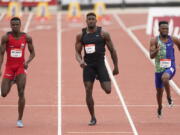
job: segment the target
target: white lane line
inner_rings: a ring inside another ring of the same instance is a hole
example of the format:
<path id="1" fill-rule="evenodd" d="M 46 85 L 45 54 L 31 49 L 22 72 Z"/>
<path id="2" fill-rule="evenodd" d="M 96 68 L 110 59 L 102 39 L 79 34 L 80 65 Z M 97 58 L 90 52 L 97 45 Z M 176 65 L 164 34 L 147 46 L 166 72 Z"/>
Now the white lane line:
<path id="1" fill-rule="evenodd" d="M 58 135 L 61 135 L 62 133 L 62 107 L 61 109 L 62 102 L 61 104 L 62 97 L 61 99 L 62 94 L 61 91 L 62 93 L 61 84 L 62 82 L 61 73 L 62 75 L 61 71 L 62 73 L 61 69 L 62 63 L 61 64 L 62 60 L 62 51 L 61 53 L 62 49 L 61 51 L 62 47 L 61 49 L 62 45 L 62 33 L 61 29 L 62 31 L 61 27 L 62 29 L 61 25 L 62 27 L 61 20 L 61 12 L 58 12 L 57 17 L 57 61 L 58 65 L 57 69 L 58 75 L 57 82 L 58 80 L 57 84 L 58 96 Z"/>
<path id="2" fill-rule="evenodd" d="M 128 29 L 132 30 L 130 31 L 137 30 L 145 29 L 147 25 L 145 24 L 143 25 L 139 25 L 128 27 Z"/>
<path id="3" fill-rule="evenodd" d="M 33 13 L 31 12 L 28 17 L 27 22 L 24 28 L 24 32 L 26 32 L 27 34 L 29 26 L 31 22 L 33 15 Z"/>
<path id="4" fill-rule="evenodd" d="M 83 135 L 88 134 L 133 134 L 133 132 L 67 132 L 64 134 L 85 134 Z"/>
<path id="5" fill-rule="evenodd" d="M 138 135 L 138 133 L 134 123 L 128 110 L 124 99 L 120 89 L 118 86 L 118 85 L 112 73 L 112 71 L 108 62 L 106 58 L 105 57 L 105 62 L 109 75 L 114 86 L 117 94 L 120 100 L 120 102 L 121 102 L 125 113 L 127 117 L 133 131 L 134 135 Z"/>
<path id="6" fill-rule="evenodd" d="M 144 46 L 137 38 L 130 29 L 127 28 L 124 23 L 120 18 L 121 17 L 119 17 L 115 14 L 113 14 L 114 17 L 118 23 L 123 29 L 126 33 L 127 31 L 127 33 L 132 39 L 141 50 L 144 54 L 146 57 L 147 58 L 148 58 L 150 62 L 154 65 L 155 65 L 154 60 L 150 59 L 149 53 L 148 51 Z M 180 94 L 180 89 L 176 83 L 172 80 L 170 80 L 170 84 L 171 86 L 175 91 L 179 96 Z"/>
<path id="7" fill-rule="evenodd" d="M 1 21 L 5 15 L 5 12 L 3 12 L 2 14 L 1 12 L 0 19 Z"/>

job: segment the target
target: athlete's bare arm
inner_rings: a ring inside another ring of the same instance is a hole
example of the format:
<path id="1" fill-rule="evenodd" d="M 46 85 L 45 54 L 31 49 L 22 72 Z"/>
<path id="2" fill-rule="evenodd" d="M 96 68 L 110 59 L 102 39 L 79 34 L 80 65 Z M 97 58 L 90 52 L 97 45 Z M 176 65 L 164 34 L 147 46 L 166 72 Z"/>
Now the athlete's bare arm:
<path id="1" fill-rule="evenodd" d="M 104 38 L 106 42 L 107 47 L 110 52 L 111 56 L 114 66 L 113 75 L 117 75 L 119 73 L 118 64 L 118 59 L 117 54 L 112 41 L 109 33 L 104 31 L 102 31 L 102 35 Z"/>
<path id="2" fill-rule="evenodd" d="M 35 52 L 33 44 L 32 37 L 28 35 L 26 35 L 27 42 L 29 53 L 30 51 L 30 55 L 28 59 L 27 60 L 24 65 L 25 69 L 29 68 L 28 67 L 28 65 L 32 60 L 35 56 Z"/>
<path id="3" fill-rule="evenodd" d="M 83 46 L 82 45 L 81 41 L 82 33 L 81 33 L 77 35 L 76 38 L 75 49 L 76 53 L 75 56 L 76 54 L 76 59 L 79 63 L 82 68 L 83 68 L 87 65 L 86 64 L 83 59 L 81 54 Z"/>
<path id="4" fill-rule="evenodd" d="M 180 52 L 180 39 L 179 39 L 176 37 L 172 37 L 173 41 L 177 46 Z"/>
<path id="5" fill-rule="evenodd" d="M 4 35 L 4 37 L 3 35 L 1 39 L 0 52 L 0 77 L 2 73 L 1 71 L 2 63 L 3 63 L 4 55 L 6 48 L 6 44 L 8 40 L 8 35 Z"/>
<path id="6" fill-rule="evenodd" d="M 150 41 L 150 57 L 151 59 L 155 58 L 157 54 L 160 49 L 160 48 L 157 44 L 156 38 L 152 38 Z"/>

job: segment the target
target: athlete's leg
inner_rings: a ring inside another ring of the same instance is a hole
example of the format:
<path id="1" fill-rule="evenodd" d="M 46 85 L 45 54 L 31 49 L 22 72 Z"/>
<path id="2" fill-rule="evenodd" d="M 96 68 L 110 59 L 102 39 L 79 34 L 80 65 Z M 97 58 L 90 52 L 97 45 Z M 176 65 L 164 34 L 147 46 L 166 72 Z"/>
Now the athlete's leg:
<path id="1" fill-rule="evenodd" d="M 162 76 L 162 81 L 165 88 L 166 93 L 167 95 L 167 99 L 170 99 L 171 98 L 170 87 L 169 83 L 170 75 L 168 73 L 164 72 Z"/>
<path id="2" fill-rule="evenodd" d="M 25 104 L 25 95 L 24 94 L 26 82 L 26 75 L 24 74 L 18 74 L 20 75 L 16 76 L 16 81 L 18 92 L 19 99 L 18 102 L 18 114 L 19 112 L 18 120 L 22 120 L 24 110 Z"/>
<path id="3" fill-rule="evenodd" d="M 111 82 L 110 81 L 106 81 L 104 82 L 100 82 L 102 89 L 108 94 L 112 93 L 111 92 Z"/>
<path id="4" fill-rule="evenodd" d="M 157 111 L 158 117 L 162 116 L 161 115 L 162 107 L 162 100 L 164 88 L 163 87 L 163 83 L 161 79 L 163 73 L 162 72 L 160 73 L 155 73 L 155 78 L 156 92 L 156 97 L 158 106 Z"/>
<path id="5" fill-rule="evenodd" d="M 94 102 L 92 94 L 93 90 L 93 86 L 96 75 L 96 73 L 94 67 L 90 66 L 86 66 L 83 71 L 83 80 L 85 88 L 86 94 L 86 101 L 88 108 L 89 111 L 91 116 L 91 120 L 89 124 L 90 125 L 94 125 L 96 124 L 96 120 L 94 108 Z"/>
<path id="6" fill-rule="evenodd" d="M 10 91 L 11 87 L 13 85 L 12 81 L 13 83 L 14 76 L 14 72 L 11 66 L 9 64 L 8 66 L 6 65 L 3 77 L 1 84 L 1 95 L 2 97 L 6 97 Z"/>
<path id="7" fill-rule="evenodd" d="M 169 80 L 172 79 L 175 74 L 176 70 L 174 67 L 169 67 L 171 68 L 166 69 L 162 76 L 162 78 L 161 78 L 166 91 L 168 103 L 171 107 L 173 105 L 173 101 L 171 97 L 170 87 Z"/>
<path id="8" fill-rule="evenodd" d="M 111 83 L 108 72 L 104 63 L 100 64 L 98 64 L 97 68 L 98 78 L 100 82 L 101 86 L 102 89 L 108 94 L 112 93 L 111 92 Z"/>
<path id="9" fill-rule="evenodd" d="M 90 125 L 95 125 L 96 123 L 96 119 L 94 109 L 94 102 L 92 94 L 93 90 L 93 82 L 84 82 L 84 84 L 86 92 L 86 101 L 88 108 L 89 111 L 91 116 L 91 120 L 89 124 Z"/>
<path id="10" fill-rule="evenodd" d="M 159 116 L 161 115 L 162 105 L 163 89 L 164 90 L 163 88 L 156 88 L 157 93 L 156 91 L 156 97 L 158 105 L 158 107 L 157 112 Z"/>
<path id="11" fill-rule="evenodd" d="M 7 78 L 3 78 L 1 85 L 1 95 L 2 97 L 6 97 L 10 91 L 12 85 L 11 81 L 12 83 L 12 80 Z"/>

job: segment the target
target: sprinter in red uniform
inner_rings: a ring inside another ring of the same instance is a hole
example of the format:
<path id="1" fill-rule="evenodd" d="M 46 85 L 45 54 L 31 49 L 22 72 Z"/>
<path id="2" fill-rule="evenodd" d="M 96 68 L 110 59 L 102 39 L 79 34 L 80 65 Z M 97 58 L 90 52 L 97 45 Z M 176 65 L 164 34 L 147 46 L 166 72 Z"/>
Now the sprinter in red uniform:
<path id="1" fill-rule="evenodd" d="M 26 81 L 26 68 L 27 70 L 29 64 L 34 57 L 35 57 L 35 53 L 33 45 L 32 38 L 28 35 L 27 34 L 20 31 L 21 24 L 21 20 L 17 17 L 13 17 L 10 21 L 10 25 L 12 30 L 3 36 L 2 36 L 0 48 L 0 77 L 2 74 L 1 69 L 4 57 L 5 52 L 6 50 L 7 55 L 7 59 L 6 63 L 5 70 L 1 85 L 1 96 L 5 98 L 8 94 L 10 90 L 13 83 L 16 83 L 17 85 L 19 99 L 18 104 L 18 112 L 19 114 L 17 122 L 17 126 L 19 127 L 23 127 L 22 116 L 23 118 L 23 113 L 25 105 L 25 100 L 24 93 Z M 24 59 L 26 45 L 28 45 L 28 49 L 30 53 L 30 55 L 27 61 L 25 61 L 25 57 Z"/>

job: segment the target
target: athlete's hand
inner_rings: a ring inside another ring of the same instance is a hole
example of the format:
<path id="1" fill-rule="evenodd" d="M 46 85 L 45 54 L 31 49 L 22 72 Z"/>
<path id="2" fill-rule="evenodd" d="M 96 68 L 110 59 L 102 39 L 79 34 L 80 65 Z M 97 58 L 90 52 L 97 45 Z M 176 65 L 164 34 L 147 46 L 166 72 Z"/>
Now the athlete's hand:
<path id="1" fill-rule="evenodd" d="M 82 68 L 86 68 L 84 67 L 87 66 L 87 64 L 82 60 L 80 63 L 80 67 Z"/>
<path id="2" fill-rule="evenodd" d="M 119 74 L 119 71 L 118 67 L 114 67 L 113 74 L 114 75 L 115 75 Z"/>
<path id="3" fill-rule="evenodd" d="M 26 62 L 24 65 L 25 70 L 26 69 L 28 68 L 28 64 Z"/>

